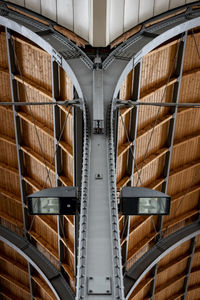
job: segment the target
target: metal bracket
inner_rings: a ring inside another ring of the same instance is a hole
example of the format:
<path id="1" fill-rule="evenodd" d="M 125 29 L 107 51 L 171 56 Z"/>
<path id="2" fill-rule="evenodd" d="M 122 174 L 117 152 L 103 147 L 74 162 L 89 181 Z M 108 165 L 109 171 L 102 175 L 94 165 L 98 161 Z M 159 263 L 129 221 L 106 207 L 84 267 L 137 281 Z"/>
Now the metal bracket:
<path id="1" fill-rule="evenodd" d="M 88 295 L 110 295 L 112 294 L 111 281 L 111 277 L 107 276 L 108 277 L 97 276 L 93 277 L 88 277 L 88 281 L 87 279 L 88 285 Z"/>
<path id="2" fill-rule="evenodd" d="M 95 179 L 103 179 L 103 175 L 99 173 L 95 174 Z"/>
<path id="3" fill-rule="evenodd" d="M 93 70 L 93 132 L 97 134 L 102 134 L 104 131 L 104 110 L 103 91 L 103 71 L 100 69 L 96 69 L 98 70 Z"/>
<path id="4" fill-rule="evenodd" d="M 52 56 L 55 61 L 56 61 L 59 66 L 62 66 L 62 56 L 57 52 L 53 49 L 52 50 Z"/>

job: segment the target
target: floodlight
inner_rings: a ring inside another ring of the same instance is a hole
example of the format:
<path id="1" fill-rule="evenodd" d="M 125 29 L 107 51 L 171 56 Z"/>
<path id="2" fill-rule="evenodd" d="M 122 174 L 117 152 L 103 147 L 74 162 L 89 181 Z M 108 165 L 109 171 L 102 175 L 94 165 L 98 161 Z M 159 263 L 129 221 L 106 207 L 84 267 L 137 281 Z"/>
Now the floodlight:
<path id="1" fill-rule="evenodd" d="M 67 186 L 69 187 L 58 187 L 47 189 L 42 190 L 38 192 L 32 194 L 27 197 L 28 205 L 28 210 L 30 215 L 75 215 L 78 205 L 77 191 L 76 187 L 71 187 Z"/>
<path id="2" fill-rule="evenodd" d="M 170 211 L 170 203 L 171 197 L 161 192 L 141 187 L 124 187 L 121 192 L 120 197 L 120 212 L 124 215 L 168 215 Z"/>

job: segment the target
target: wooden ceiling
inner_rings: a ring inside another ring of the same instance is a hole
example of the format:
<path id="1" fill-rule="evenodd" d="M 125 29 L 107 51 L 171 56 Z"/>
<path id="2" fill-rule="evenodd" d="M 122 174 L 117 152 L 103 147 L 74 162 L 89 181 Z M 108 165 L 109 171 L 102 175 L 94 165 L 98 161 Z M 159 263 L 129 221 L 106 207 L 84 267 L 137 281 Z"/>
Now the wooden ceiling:
<path id="1" fill-rule="evenodd" d="M 180 108 L 177 112 L 168 187 L 167 191 L 172 198 L 170 215 L 163 218 L 162 234 L 166 236 L 191 223 L 199 218 L 200 182 L 200 109 L 194 108 Z M 22 106 L 17 113 L 20 123 L 20 149 L 23 154 L 24 171 L 23 178 L 27 195 L 43 188 L 56 185 L 54 155 L 54 133 L 53 106 Z M 145 106 L 138 109 L 138 120 L 135 156 L 134 185 L 149 187 L 160 191 L 165 178 L 166 155 L 169 149 L 168 141 L 170 123 L 174 116 L 170 108 L 161 108 Z M 17 157 L 13 111 L 11 107 L 0 106 L 0 219 L 0 223 L 18 234 L 23 235 L 23 210 L 20 192 L 20 181 Z M 13 39 L 16 56 L 16 72 L 14 76 L 18 86 L 18 96 L 20 101 L 52 101 L 51 56 L 45 52 L 31 42 L 20 36 L 14 35 Z M 130 299 L 150 299 L 152 281 L 155 280 L 155 292 L 154 299 L 181 299 L 184 292 L 184 281 L 187 275 L 187 266 L 191 250 L 191 245 L 194 241 L 190 240 L 174 250 L 159 262 L 157 274 L 152 270 L 145 276 L 133 292 Z M 171 102 L 174 86 L 178 79 L 175 73 L 174 61 L 180 42 L 180 38 L 161 46 L 144 57 L 142 62 L 140 100 L 147 102 Z M 30 299 L 30 291 L 28 275 L 28 264 L 23 258 L 7 245 L 0 242 L 0 293 L 4 299 Z M 193 35 L 190 31 L 187 38 L 179 102 L 200 102 L 200 60 L 198 50 L 200 46 L 200 30 L 196 29 Z M 128 248 L 127 265 L 127 270 L 146 252 L 155 244 L 159 220 L 156 216 L 151 217 L 135 216 L 130 218 L 130 227 Z M 32 244 L 40 251 L 58 268 L 59 264 L 57 227 L 58 219 L 54 216 L 37 216 L 33 219 L 29 216 L 29 232 Z M 59 106 L 61 127 L 66 123 L 59 147 L 62 154 L 62 171 L 59 178 L 63 185 L 73 185 L 74 168 L 73 159 L 73 142 L 74 138 L 73 121 L 73 111 Z M 130 181 L 130 175 L 128 171 L 128 159 L 131 147 L 129 138 L 130 124 L 132 108 L 120 109 L 118 132 L 117 171 L 117 186 L 119 190 Z M 74 270 L 74 220 L 72 216 L 63 216 L 63 229 L 64 233 L 61 242 L 64 248 L 64 260 L 62 266 L 66 273 L 66 278 L 72 288 L 75 289 Z M 0 34 L 0 101 L 11 102 L 10 78 L 9 73 L 5 30 L 1 27 Z M 200 237 L 196 238 L 188 289 L 187 299 L 199 299 L 200 287 Z M 38 272 L 34 268 L 32 278 L 35 288 L 34 299 L 56 299 L 50 289 Z M 73 85 L 66 73 L 60 67 L 60 93 L 59 100 L 73 99 Z M 131 89 L 134 71 L 127 76 L 122 86 L 120 93 L 120 98 L 126 100 L 131 98 Z M 122 234 L 124 226 L 124 218 L 119 215 L 119 221 L 122 238 L 121 242 L 122 248 L 126 238 Z M 48 179 L 47 169 L 51 167 Z M 140 171 L 140 180 L 137 179 Z"/>

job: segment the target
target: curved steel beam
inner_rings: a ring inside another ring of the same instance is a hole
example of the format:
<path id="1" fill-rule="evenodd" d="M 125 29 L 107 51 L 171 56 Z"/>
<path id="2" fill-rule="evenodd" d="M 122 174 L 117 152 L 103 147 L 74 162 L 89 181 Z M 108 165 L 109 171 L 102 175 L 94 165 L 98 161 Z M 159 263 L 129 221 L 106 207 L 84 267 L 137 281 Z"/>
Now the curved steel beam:
<path id="1" fill-rule="evenodd" d="M 32 41 L 43 49 L 52 56 L 59 66 L 61 66 L 72 80 L 72 82 L 76 89 L 79 97 L 83 99 L 83 94 L 79 83 L 76 75 L 73 69 L 73 64 L 77 65 L 77 60 L 80 68 L 83 66 L 83 68 L 89 70 L 93 68 L 93 63 L 81 49 L 72 42 L 56 31 L 50 26 L 46 25 L 31 18 L 21 14 L 12 10 L 7 7 L 5 2 L 0 1 L 0 25 L 10 29 L 16 32 Z"/>
<path id="2" fill-rule="evenodd" d="M 200 9 L 191 10 L 192 4 L 184 6 L 187 10 L 181 14 L 145 28 L 145 23 L 144 23 L 141 31 L 123 43 L 119 46 L 107 57 L 103 63 L 103 68 L 108 76 L 112 78 L 112 83 L 115 83 L 115 88 L 113 92 L 113 99 L 117 98 L 118 93 L 121 87 L 123 82 L 128 74 L 138 63 L 144 56 L 154 49 L 168 40 L 185 32 L 200 25 Z M 145 22 L 150 24 L 151 19 Z M 200 4 L 200 1 L 199 1 L 194 4 Z"/>
<path id="3" fill-rule="evenodd" d="M 48 259 L 24 238 L 11 231 L 4 227 L 5 226 L 0 225 L 0 240 L 5 243 L 25 258 L 41 275 L 45 280 L 57 298 L 58 300 L 63 299 L 70 300 L 74 299 L 74 295 L 70 287 L 60 272 L 50 263 Z"/>
<path id="4" fill-rule="evenodd" d="M 126 274 L 124 279 L 124 283 L 126 299 L 131 295 L 134 289 L 145 275 L 149 271 L 165 256 L 177 247 L 196 236 L 200 234 L 200 222 L 198 221 L 181 229 L 167 237 L 162 239 L 136 262 L 130 269 Z"/>

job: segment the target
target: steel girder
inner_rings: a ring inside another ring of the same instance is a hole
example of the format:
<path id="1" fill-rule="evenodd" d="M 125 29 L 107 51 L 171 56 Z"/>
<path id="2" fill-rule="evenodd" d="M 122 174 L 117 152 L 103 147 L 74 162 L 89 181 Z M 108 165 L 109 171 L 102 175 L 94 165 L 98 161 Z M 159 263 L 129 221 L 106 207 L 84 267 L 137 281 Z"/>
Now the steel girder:
<path id="1" fill-rule="evenodd" d="M 128 299 L 134 289 L 140 281 L 145 275 L 149 271 L 166 255 L 179 246 L 188 240 L 192 239 L 200 234 L 200 222 L 198 221 L 181 229 L 167 237 L 162 239 L 137 261 L 130 269 L 125 276 L 124 280 L 125 290 L 126 299 Z"/>
<path id="2" fill-rule="evenodd" d="M 143 56 L 164 42 L 186 31 L 200 25 L 199 8 L 193 11 L 189 8 L 193 5 L 187 5 L 187 11 L 179 15 L 151 26 L 146 30 L 145 24 L 139 33 L 118 47 L 105 60 L 101 65 L 103 76 L 102 80 L 104 111 L 104 117 L 106 121 L 106 113 L 108 112 L 108 120 L 106 124 L 108 127 L 107 135 L 95 135 L 91 133 L 89 129 L 90 125 L 88 115 L 92 121 L 93 87 L 93 71 L 96 66 L 83 52 L 71 42 L 55 31 L 49 30 L 49 27 L 34 20 L 15 12 L 11 11 L 5 6 L 0 8 L 0 24 L 26 37 L 34 42 L 50 54 L 53 58 L 66 72 L 71 78 L 78 95 L 82 99 L 84 124 L 83 160 L 82 183 L 81 210 L 80 220 L 79 241 L 77 288 L 77 299 L 86 299 L 88 274 L 88 266 L 98 258 L 92 251 L 93 239 L 97 233 L 93 229 L 91 232 L 91 217 L 93 218 L 92 225 L 96 222 L 94 210 L 89 204 L 89 200 L 97 195 L 92 191 L 92 187 L 98 192 L 98 184 L 95 183 L 93 173 L 91 178 L 90 171 L 94 169 L 97 174 L 101 168 L 101 163 L 105 164 L 101 153 L 101 161 L 97 162 L 95 160 L 96 151 L 101 144 L 104 149 L 107 162 L 104 177 L 102 190 L 103 188 L 109 195 L 105 203 L 109 202 L 109 213 L 106 212 L 105 217 L 109 226 L 110 237 L 112 241 L 109 251 L 110 262 L 112 271 L 111 278 L 114 274 L 115 268 L 118 269 L 117 277 L 114 281 L 114 285 L 113 296 L 119 299 L 123 299 L 123 288 L 120 262 L 121 260 L 119 244 L 119 231 L 117 223 L 117 209 L 115 177 L 115 164 L 113 134 L 113 117 L 115 109 L 115 100 L 116 99 L 123 81 L 127 75 L 141 60 Z M 191 239 L 191 234 L 189 230 L 183 229 L 186 235 L 185 239 Z M 145 271 L 151 269 L 152 265 L 146 265 Z M 175 248 L 174 240 L 170 239 L 173 244 L 170 249 Z M 85 103 L 87 103 L 89 114 L 86 109 Z M 132 283 L 131 291 L 136 285 Z M 112 299 L 109 294 L 106 297 Z M 2 0 L 0 3 L 6 4 Z M 100 270 L 97 267 L 96 272 Z M 102 266 L 98 263 L 99 268 Z M 104 295 L 102 299 L 106 299 Z M 103 262 L 106 264 L 107 260 Z"/>
<path id="3" fill-rule="evenodd" d="M 63 299 L 69 300 L 74 299 L 74 295 L 71 289 L 62 275 L 49 261 L 44 255 L 40 252 L 26 239 L 20 236 L 4 227 L 4 226 L 0 225 L 0 240 L 5 243 L 16 251 L 26 259 L 40 274 L 44 278 L 51 289 L 57 298 L 58 300 Z"/>

